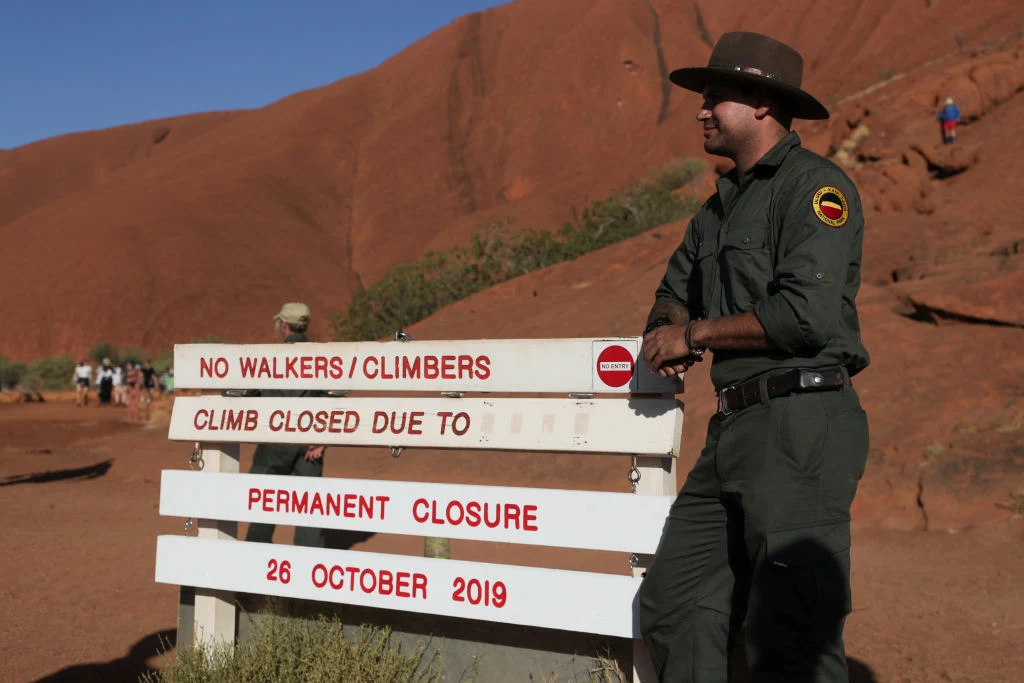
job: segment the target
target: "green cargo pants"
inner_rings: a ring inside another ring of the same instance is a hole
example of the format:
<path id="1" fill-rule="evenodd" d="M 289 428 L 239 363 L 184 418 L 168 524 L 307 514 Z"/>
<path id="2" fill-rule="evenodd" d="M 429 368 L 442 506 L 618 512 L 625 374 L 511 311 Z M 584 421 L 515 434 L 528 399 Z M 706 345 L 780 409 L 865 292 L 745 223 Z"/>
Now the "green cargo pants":
<path id="1" fill-rule="evenodd" d="M 258 446 L 254 454 L 253 463 L 249 473 L 321 477 L 323 468 L 323 458 L 311 462 L 306 460 L 305 455 L 308 446 L 288 445 L 269 445 L 263 444 Z M 324 547 L 325 543 L 322 529 L 306 527 L 295 527 L 294 544 L 298 546 Z M 275 525 L 258 523 L 253 523 L 249 525 L 245 540 L 251 542 L 271 543 Z"/>
<path id="2" fill-rule="evenodd" d="M 661 680 L 676 683 L 728 682 L 729 656 L 738 635 L 743 633 L 747 668 L 752 681 L 847 682 L 848 678 L 842 633 L 846 615 L 850 612 L 850 507 L 868 455 L 867 418 L 851 385 L 838 390 L 782 396 L 728 415 L 716 414 L 710 420 L 706 444 L 671 509 L 658 550 L 639 591 L 639 627 Z"/>

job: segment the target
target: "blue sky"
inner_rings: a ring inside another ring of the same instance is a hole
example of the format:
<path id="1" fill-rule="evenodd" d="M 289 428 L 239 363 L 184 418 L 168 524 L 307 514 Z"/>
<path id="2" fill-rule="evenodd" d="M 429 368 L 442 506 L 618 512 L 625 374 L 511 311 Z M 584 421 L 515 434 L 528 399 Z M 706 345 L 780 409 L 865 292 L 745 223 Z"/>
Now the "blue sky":
<path id="1" fill-rule="evenodd" d="M 259 107 L 291 94 L 370 69 L 410 44 L 467 13 L 503 4 L 493 0 L 396 0 L 377 2 L 355 0 L 274 2 L 267 0 L 182 0 L 172 3 L 132 0 L 2 0 L 0 12 L 0 148 L 8 149 L 51 136 L 200 111 Z"/>

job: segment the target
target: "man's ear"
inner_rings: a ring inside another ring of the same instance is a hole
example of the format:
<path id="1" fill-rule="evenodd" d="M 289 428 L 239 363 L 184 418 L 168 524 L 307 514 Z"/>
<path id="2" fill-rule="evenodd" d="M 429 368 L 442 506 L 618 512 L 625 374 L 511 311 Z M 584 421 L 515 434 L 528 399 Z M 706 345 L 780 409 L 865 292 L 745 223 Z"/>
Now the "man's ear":
<path id="1" fill-rule="evenodd" d="M 756 119 L 761 120 L 768 116 L 773 104 L 773 93 L 764 88 L 757 88 L 756 93 L 756 101 L 754 113 Z"/>

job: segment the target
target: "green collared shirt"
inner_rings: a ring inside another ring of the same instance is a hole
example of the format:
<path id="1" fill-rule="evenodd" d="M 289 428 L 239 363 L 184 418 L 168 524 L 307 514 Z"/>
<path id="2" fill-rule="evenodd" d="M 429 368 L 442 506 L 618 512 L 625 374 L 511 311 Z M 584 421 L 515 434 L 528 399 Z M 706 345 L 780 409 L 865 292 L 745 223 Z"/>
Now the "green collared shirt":
<path id="1" fill-rule="evenodd" d="M 776 348 L 769 350 L 715 350 L 710 375 L 715 386 L 720 389 L 774 369 L 844 365 L 852 376 L 868 365 L 869 357 L 861 341 L 855 298 L 859 288 L 864 224 L 860 198 L 852 182 L 836 164 L 801 147 L 799 135 L 791 131 L 739 179 L 735 169 L 717 181 L 717 191 L 691 220 L 681 245 L 671 257 L 655 298 L 685 305 L 692 319 L 721 317 L 753 311 Z"/>

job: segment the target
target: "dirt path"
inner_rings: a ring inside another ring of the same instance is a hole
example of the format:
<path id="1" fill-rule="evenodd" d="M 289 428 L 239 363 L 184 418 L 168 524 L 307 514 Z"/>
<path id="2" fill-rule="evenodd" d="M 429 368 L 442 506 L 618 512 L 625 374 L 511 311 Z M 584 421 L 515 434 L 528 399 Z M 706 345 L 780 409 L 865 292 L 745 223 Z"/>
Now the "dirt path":
<path id="1" fill-rule="evenodd" d="M 157 515 L 160 469 L 185 468 L 188 446 L 166 442 L 165 431 L 126 424 L 117 409 L 75 409 L 73 404 L 50 403 L 43 405 L 0 405 L 0 499 L 4 516 L 4 551 L 0 559 L 0 608 L 9 617 L 0 624 L 0 681 L 128 681 L 160 661 L 155 656 L 160 638 L 174 639 L 177 589 L 153 582 L 155 539 L 160 533 L 181 533 L 182 520 Z M 1020 568 L 1024 520 L 1007 520 L 955 534 L 856 529 L 854 552 L 854 612 L 848 620 L 847 644 L 854 681 L 1016 681 L 1024 667 L 1024 575 Z M 457 472 L 463 481 L 484 481 L 479 462 L 464 454 L 409 453 L 396 462 L 383 452 L 329 452 L 327 475 L 437 480 L 439 473 Z M 566 479 L 571 462 L 526 456 L 501 460 L 501 474 L 511 485 L 577 487 L 583 483 Z M 616 572 L 625 568 L 624 557 L 612 552 L 555 560 L 553 551 L 531 552 L 531 563 Z M 524 549 L 505 545 L 455 543 L 452 554 L 465 559 L 516 562 Z M 417 538 L 374 536 L 356 548 L 415 553 L 422 548 Z M 593 486 L 611 490 L 619 486 L 619 462 L 595 468 Z M 243 450 L 243 467 L 247 467 L 252 449 Z M 291 539 L 286 530 L 278 540 Z"/>

